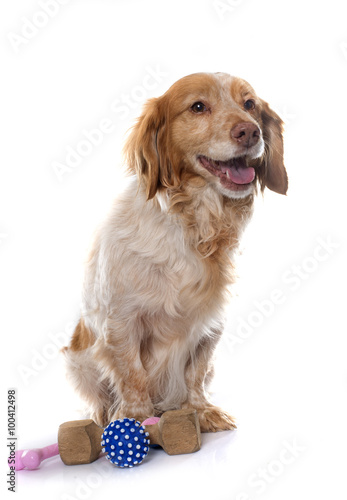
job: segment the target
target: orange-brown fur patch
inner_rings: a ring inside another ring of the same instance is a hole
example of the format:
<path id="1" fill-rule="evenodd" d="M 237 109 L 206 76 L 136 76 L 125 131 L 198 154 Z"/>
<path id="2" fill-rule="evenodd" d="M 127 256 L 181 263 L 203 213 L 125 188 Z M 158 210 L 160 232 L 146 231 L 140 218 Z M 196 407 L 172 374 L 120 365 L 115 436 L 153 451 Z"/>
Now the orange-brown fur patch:
<path id="1" fill-rule="evenodd" d="M 91 331 L 85 326 L 83 319 L 80 320 L 76 327 L 71 340 L 70 346 L 69 346 L 72 351 L 82 351 L 93 345 L 95 341 L 95 337 Z"/>

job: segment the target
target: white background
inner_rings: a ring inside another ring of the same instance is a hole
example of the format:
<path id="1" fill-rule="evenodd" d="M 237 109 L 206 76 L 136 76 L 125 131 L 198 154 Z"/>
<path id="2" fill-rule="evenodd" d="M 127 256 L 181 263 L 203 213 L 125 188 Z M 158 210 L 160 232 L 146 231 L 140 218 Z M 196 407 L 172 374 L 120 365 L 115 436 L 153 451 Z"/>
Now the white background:
<path id="1" fill-rule="evenodd" d="M 65 344 L 78 317 L 84 256 L 93 231 L 108 209 L 112 200 L 124 186 L 121 149 L 125 133 L 148 97 L 160 95 L 178 78 L 197 71 L 222 71 L 245 78 L 286 121 L 285 158 L 291 184 L 287 198 L 268 191 L 257 203 L 256 214 L 244 237 L 239 265 L 240 278 L 236 296 L 228 309 L 228 323 L 218 354 L 212 399 L 237 417 L 238 431 L 203 436 L 202 450 L 194 455 L 170 457 L 160 450 L 153 450 L 146 462 L 134 470 L 117 470 L 101 459 L 92 465 L 65 467 L 58 457 L 43 463 L 39 470 L 17 473 L 18 498 L 86 499 L 109 495 L 115 498 L 215 498 L 219 500 L 345 498 L 347 404 L 345 255 L 346 123 L 347 54 L 346 9 L 341 1 L 176 0 L 171 2 L 159 0 L 70 0 L 52 10 L 50 16 L 41 13 L 47 1 L 19 0 L 1 5 L 1 134 L 0 233 L 2 366 L 1 417 L 1 491 L 6 492 L 7 388 L 17 388 L 17 425 L 18 449 L 54 443 L 60 422 L 80 418 L 82 406 L 66 382 L 59 347 Z M 65 163 L 67 151 L 81 147 L 81 141 L 106 118 L 111 131 L 59 180 L 52 166 L 56 162 Z M 129 99 L 120 112 L 119 101 Z M 147 77 L 156 70 L 157 80 Z"/>

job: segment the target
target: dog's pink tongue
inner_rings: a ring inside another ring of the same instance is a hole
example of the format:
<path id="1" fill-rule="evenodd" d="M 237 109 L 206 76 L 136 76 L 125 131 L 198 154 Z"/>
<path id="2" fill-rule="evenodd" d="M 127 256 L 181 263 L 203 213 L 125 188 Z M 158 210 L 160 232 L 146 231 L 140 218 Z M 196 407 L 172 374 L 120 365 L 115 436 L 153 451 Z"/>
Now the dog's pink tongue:
<path id="1" fill-rule="evenodd" d="M 234 166 L 234 165 L 228 168 L 229 172 L 229 176 L 232 181 L 236 184 L 247 184 L 253 181 L 255 177 L 255 171 L 253 167 Z"/>

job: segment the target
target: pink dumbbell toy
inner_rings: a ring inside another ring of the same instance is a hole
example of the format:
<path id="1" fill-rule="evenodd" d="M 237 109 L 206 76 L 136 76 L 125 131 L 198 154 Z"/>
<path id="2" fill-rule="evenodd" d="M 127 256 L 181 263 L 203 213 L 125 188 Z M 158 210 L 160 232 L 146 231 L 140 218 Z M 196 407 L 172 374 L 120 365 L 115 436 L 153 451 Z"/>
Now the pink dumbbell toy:
<path id="1" fill-rule="evenodd" d="M 20 450 L 15 452 L 15 470 L 21 470 L 25 468 L 31 470 L 38 468 L 42 461 L 46 459 L 54 456 L 59 455 L 59 450 L 58 443 L 39 449 Z"/>

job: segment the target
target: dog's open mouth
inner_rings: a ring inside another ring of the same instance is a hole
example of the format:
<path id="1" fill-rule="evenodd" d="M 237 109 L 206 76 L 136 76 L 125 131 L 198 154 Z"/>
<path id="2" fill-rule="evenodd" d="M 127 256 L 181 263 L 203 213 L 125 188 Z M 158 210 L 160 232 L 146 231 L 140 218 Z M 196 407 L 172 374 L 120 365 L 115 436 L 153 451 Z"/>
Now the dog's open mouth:
<path id="1" fill-rule="evenodd" d="M 243 156 L 225 161 L 220 161 L 211 159 L 204 156 L 199 156 L 198 158 L 202 166 L 209 172 L 215 176 L 219 177 L 222 185 L 228 189 L 237 190 L 245 189 L 255 178 L 255 172 L 254 168 L 247 165 L 247 158 Z"/>

